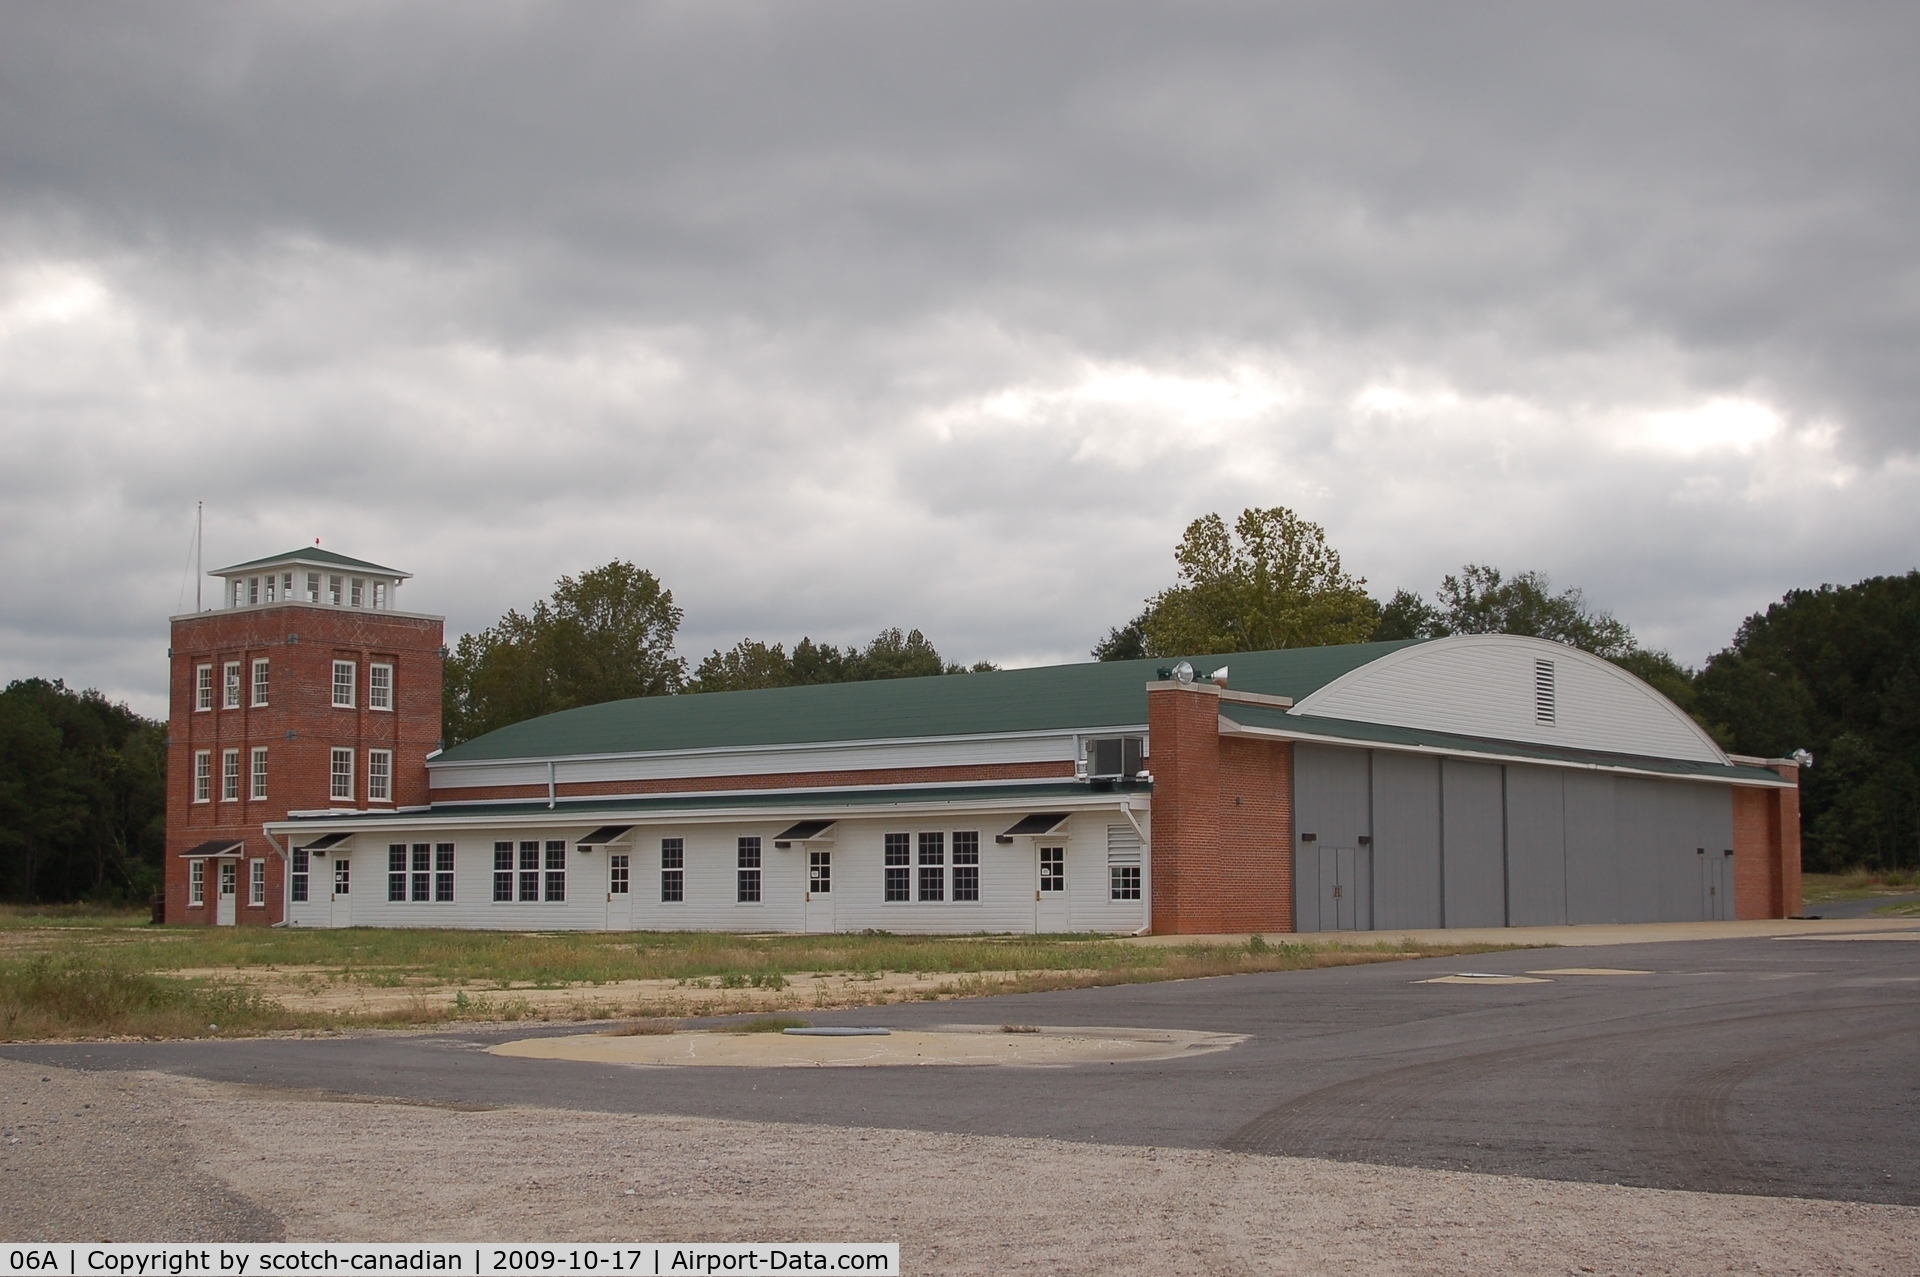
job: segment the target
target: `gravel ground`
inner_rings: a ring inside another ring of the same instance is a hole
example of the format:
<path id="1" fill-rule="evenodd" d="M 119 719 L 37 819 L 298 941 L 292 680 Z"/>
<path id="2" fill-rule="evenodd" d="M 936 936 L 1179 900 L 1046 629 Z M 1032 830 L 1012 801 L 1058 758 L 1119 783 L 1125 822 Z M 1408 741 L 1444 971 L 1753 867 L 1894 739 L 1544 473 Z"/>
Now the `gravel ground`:
<path id="1" fill-rule="evenodd" d="M 899 1240 L 910 1273 L 1623 1273 L 1911 1273 L 1920 1247 L 1920 1209 L 1658 1191 L 1212 1152 L 1084 1145 L 1049 1141 L 522 1109 L 467 1111 L 231 1086 L 153 1074 L 81 1074 L 0 1060 L 0 1229 L 7 1239 L 670 1240 Z"/>

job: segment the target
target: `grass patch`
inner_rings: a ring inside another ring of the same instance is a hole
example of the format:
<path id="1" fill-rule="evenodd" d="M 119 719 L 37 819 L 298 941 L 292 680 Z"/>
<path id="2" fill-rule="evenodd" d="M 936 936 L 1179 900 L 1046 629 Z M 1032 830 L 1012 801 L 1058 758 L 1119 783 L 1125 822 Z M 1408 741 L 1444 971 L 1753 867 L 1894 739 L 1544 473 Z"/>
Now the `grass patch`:
<path id="1" fill-rule="evenodd" d="M 796 1017 L 784 1016 L 769 1016 L 756 1018 L 729 1028 L 728 1032 L 743 1034 L 766 1033 L 778 1033 L 791 1028 L 806 1028 L 811 1026 L 808 1021 Z"/>
<path id="2" fill-rule="evenodd" d="M 1873 870 L 1856 868 L 1837 874 L 1802 874 L 1802 894 L 1804 902 L 1812 904 L 1872 898 L 1877 896 L 1909 894 L 1920 890 L 1920 870 Z"/>
<path id="3" fill-rule="evenodd" d="M 630 1021 L 603 1032 L 607 1036 L 631 1036 L 670 1035 L 678 1030 L 679 1021 L 670 1019 L 653 1019 L 649 1018 Z"/>
<path id="4" fill-rule="evenodd" d="M 1873 911 L 1873 916 L 1898 917 L 1920 917 L 1920 902 L 1907 902 L 1907 903 L 1886 906 Z"/>
<path id="5" fill-rule="evenodd" d="M 0 970 L 0 1040 L 58 1036 L 79 1030 L 86 1033 L 171 1037 L 195 1037 L 297 1027 L 297 1018 L 253 989 L 239 985 L 171 980 L 119 968 L 42 956 Z"/>

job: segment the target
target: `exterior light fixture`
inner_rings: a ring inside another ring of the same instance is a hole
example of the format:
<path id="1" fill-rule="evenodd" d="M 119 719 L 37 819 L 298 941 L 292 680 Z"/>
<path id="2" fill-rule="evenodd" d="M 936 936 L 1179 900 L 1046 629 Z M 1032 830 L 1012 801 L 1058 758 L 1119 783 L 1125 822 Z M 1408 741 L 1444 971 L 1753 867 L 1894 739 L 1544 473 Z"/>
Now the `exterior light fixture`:
<path id="1" fill-rule="evenodd" d="M 1173 669 L 1173 678 L 1182 685 L 1190 685 L 1194 680 L 1195 672 L 1191 662 L 1182 659 Z"/>

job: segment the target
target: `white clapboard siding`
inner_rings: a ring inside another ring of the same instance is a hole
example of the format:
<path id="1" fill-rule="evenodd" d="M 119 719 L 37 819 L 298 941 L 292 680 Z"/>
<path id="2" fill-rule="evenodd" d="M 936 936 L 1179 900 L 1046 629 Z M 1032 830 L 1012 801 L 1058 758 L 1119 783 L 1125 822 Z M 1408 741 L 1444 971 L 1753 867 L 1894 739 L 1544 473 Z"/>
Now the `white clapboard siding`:
<path id="1" fill-rule="evenodd" d="M 1726 764 L 1726 755 L 1691 718 L 1643 681 L 1599 657 L 1553 642 L 1516 636 L 1476 635 L 1447 638 L 1403 648 L 1355 670 L 1301 700 L 1292 713 L 1614 753 Z M 1538 721 L 1537 660 L 1553 663 L 1554 710 L 1552 723 Z"/>
<path id="2" fill-rule="evenodd" d="M 879 742 L 672 752 L 555 760 L 551 777 L 557 784 L 653 781 L 692 777 L 799 774 L 827 772 L 1074 761 L 1076 739 L 1070 732 L 1025 735 L 968 737 L 895 743 Z M 492 762 L 445 764 L 428 761 L 434 790 L 548 784 L 549 763 L 515 759 Z"/>
<path id="3" fill-rule="evenodd" d="M 837 822 L 832 845 L 835 931 L 882 930 L 903 934 L 1034 931 L 1037 872 L 1033 838 L 1000 846 L 993 838 L 1027 813 L 1019 809 L 990 816 L 854 819 Z M 608 927 L 608 848 L 582 852 L 570 840 L 580 832 L 577 825 L 556 829 L 530 822 L 525 828 L 471 832 L 408 831 L 407 842 L 455 842 L 455 900 L 444 904 L 387 901 L 387 836 L 359 834 L 327 859 L 313 859 L 312 901 L 288 906 L 290 926 L 329 926 L 333 859 L 344 852 L 352 861 L 353 925 L 533 930 L 602 929 Z M 637 825 L 611 851 L 630 856 L 630 923 L 634 930 L 800 931 L 806 929 L 807 843 L 776 850 L 773 837 L 791 822 L 785 820 L 718 825 L 661 822 Z M 1131 932 L 1145 925 L 1144 901 L 1111 901 L 1106 866 L 1106 812 L 1075 815 L 1066 826 L 1070 925 L 1073 930 Z M 493 843 L 568 838 L 568 897 L 565 902 L 492 902 Z M 945 832 L 948 900 L 938 903 L 884 901 L 884 834 Z M 952 833 L 972 829 L 980 833 L 981 901 L 951 901 Z M 761 902 L 737 902 L 737 839 L 744 834 L 761 837 Z M 684 901 L 666 904 L 661 897 L 661 841 L 674 836 L 684 841 Z"/>

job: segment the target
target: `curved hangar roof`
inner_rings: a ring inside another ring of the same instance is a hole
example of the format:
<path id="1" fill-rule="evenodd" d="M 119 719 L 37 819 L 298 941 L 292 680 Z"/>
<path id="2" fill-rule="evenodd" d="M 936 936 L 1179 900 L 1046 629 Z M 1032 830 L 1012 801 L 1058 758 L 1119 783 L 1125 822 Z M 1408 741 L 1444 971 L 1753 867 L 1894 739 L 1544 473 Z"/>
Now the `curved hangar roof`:
<path id="1" fill-rule="evenodd" d="M 1231 689 L 1293 699 L 1291 709 L 1222 699 L 1223 727 L 1362 746 L 1508 754 L 1586 764 L 1659 759 L 1654 769 L 1780 784 L 1770 771 L 1735 764 L 1687 714 L 1645 683 L 1603 659 L 1557 643 L 1515 636 L 1487 635 L 1200 657 L 1193 662 L 1203 672 L 1229 665 Z M 1042 735 L 1144 728 L 1148 687 L 1172 661 L 1148 659 L 894 680 L 627 700 L 556 713 L 497 731 L 438 754 L 429 766 L 456 768 L 523 761 L 761 750 L 805 745 Z"/>

